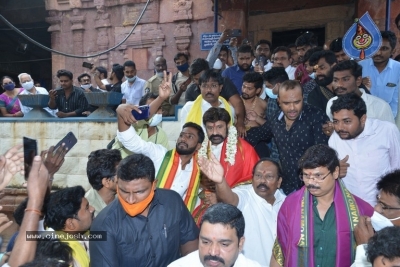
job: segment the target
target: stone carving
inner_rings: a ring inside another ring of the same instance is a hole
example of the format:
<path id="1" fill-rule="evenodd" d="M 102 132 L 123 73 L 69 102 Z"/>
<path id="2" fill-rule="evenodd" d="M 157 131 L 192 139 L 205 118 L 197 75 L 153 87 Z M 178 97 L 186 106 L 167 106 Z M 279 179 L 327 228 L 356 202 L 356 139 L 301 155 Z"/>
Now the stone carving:
<path id="1" fill-rule="evenodd" d="M 70 4 L 71 8 L 78 8 L 82 7 L 82 4 L 80 0 L 70 0 Z"/>
<path id="2" fill-rule="evenodd" d="M 72 31 L 79 30 L 84 30 L 84 27 L 83 22 L 85 21 L 85 17 L 80 15 L 79 14 L 79 9 L 76 8 L 72 10 L 72 15 L 69 20 L 70 20 L 71 24 L 72 24 L 71 29 Z"/>
<path id="3" fill-rule="evenodd" d="M 174 2 L 173 7 L 174 13 L 173 18 L 175 21 L 180 20 L 185 20 L 192 19 L 192 9 L 191 11 L 192 5 L 192 0 L 175 0 L 175 4 Z"/>
<path id="4" fill-rule="evenodd" d="M 189 49 L 190 41 L 190 37 L 192 36 L 191 25 L 185 22 L 177 25 L 174 31 L 174 36 L 178 51 L 184 53 L 189 54 L 188 49 Z"/>
<path id="5" fill-rule="evenodd" d="M 62 13 L 57 11 L 53 10 L 49 11 L 49 17 L 45 17 L 45 21 L 52 25 L 48 28 L 48 32 L 51 32 L 51 40 L 52 48 L 54 49 L 58 49 L 60 44 L 60 36 L 62 17 Z"/>
<path id="6" fill-rule="evenodd" d="M 96 6 L 97 10 L 97 14 L 95 20 L 95 28 L 107 27 L 111 27 L 110 18 L 110 14 L 106 12 L 105 11 L 105 7 L 103 6 Z"/>
<path id="7" fill-rule="evenodd" d="M 145 3 L 136 3 L 138 4 L 127 6 L 129 5 L 122 6 L 123 25 L 126 26 L 134 25 L 137 21 L 141 13 L 145 6 Z M 139 24 L 156 23 L 158 22 L 159 10 L 159 1 L 153 1 L 151 2 L 150 2 L 147 9 L 139 23 Z"/>

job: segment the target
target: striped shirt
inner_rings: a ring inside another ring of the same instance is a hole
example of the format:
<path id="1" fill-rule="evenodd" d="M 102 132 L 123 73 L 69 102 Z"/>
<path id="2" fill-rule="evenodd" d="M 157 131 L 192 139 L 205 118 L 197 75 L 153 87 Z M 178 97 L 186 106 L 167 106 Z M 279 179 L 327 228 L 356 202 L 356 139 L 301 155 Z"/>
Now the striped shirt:
<path id="1" fill-rule="evenodd" d="M 83 90 L 78 87 L 73 86 L 73 89 L 67 100 L 65 93 L 65 89 L 61 88 L 56 89 L 57 93 L 56 100 L 55 99 L 56 104 L 56 108 L 60 111 L 65 113 L 76 112 L 76 116 L 83 116 L 81 112 L 87 111 L 89 106 L 86 98 L 84 94 Z"/>

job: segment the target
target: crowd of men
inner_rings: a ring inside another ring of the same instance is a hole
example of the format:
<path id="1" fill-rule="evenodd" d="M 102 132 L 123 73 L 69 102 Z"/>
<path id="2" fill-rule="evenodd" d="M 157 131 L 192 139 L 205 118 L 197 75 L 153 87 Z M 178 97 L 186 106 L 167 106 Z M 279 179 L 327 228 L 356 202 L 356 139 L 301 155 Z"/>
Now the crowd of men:
<path id="1" fill-rule="evenodd" d="M 9 266 L 227 266 L 399 266 L 400 258 L 400 133 L 395 123 L 399 104 L 400 63 L 391 59 L 397 41 L 393 32 L 381 32 L 383 40 L 379 51 L 371 58 L 358 62 L 344 55 L 340 38 L 332 42 L 328 50 L 318 47 L 316 36 L 309 31 L 298 37 L 294 45 L 272 49 L 270 41 L 260 40 L 254 48 L 247 44 L 236 47 L 236 40 L 232 38 L 229 46 L 222 45 L 232 32 L 225 30 L 206 59 L 198 58 L 189 63 L 188 55 L 178 53 L 174 58 L 178 73 L 168 73 L 165 58 L 157 57 L 154 63 L 155 75 L 146 81 L 136 76 L 136 67 L 133 61 L 113 65 L 108 85 L 106 70 L 98 66 L 92 69 L 96 86 L 91 86 L 91 74 L 83 74 L 78 77 L 81 88 L 73 86 L 73 74 L 65 69 L 57 72 L 61 88 L 49 92 L 48 110 L 59 117 L 82 116 L 91 112 L 84 94 L 111 91 L 123 94 L 122 102 L 117 108 L 117 135 L 108 148 L 91 152 L 88 156 L 87 175 L 92 188 L 86 192 L 80 185 L 49 193 L 54 173 L 60 168 L 68 151 L 64 146 L 53 152 L 53 147 L 35 158 L 28 179 L 28 199 L 20 205 L 20 229 L 7 253 Z M 5 186 L 14 174 L 22 169 L 22 157 L 18 146 L 9 150 L 0 160 L 0 186 Z M 175 114 L 175 105 L 183 105 L 179 118 L 181 130 L 173 150 L 169 148 L 160 125 L 162 117 Z M 39 229 L 59 233 L 58 239 L 27 241 L 25 232 Z M 18 77 L 24 90 L 42 93 L 25 72 Z M 151 117 L 138 122 L 131 112 L 141 112 L 137 105 L 148 105 Z M 10 77 L 3 78 L 2 85 L 8 92 L 19 93 Z M 106 239 L 84 238 L 89 232 L 107 235 Z M 0 106 L 3 115 L 8 116 L 6 107 Z M 79 234 L 71 240 L 67 234 Z M 17 111 L 15 116 L 23 116 L 23 111 Z"/>

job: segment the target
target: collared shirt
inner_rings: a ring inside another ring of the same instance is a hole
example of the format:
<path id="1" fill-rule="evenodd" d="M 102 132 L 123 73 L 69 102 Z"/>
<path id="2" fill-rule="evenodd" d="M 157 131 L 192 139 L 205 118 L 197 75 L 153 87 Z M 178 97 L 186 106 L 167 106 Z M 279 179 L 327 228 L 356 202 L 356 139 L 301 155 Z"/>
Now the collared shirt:
<path id="1" fill-rule="evenodd" d="M 223 77 L 223 86 L 219 96 L 223 97 L 226 101 L 230 101 L 229 100 L 233 95 L 238 94 L 237 90 L 234 84 L 227 78 Z M 193 83 L 192 84 L 191 83 L 186 91 L 185 98 L 185 102 L 191 101 L 195 101 L 196 99 L 201 93 L 199 86 Z"/>
<path id="2" fill-rule="evenodd" d="M 286 73 L 288 74 L 289 80 L 294 80 L 295 78 L 295 74 L 296 68 L 291 66 L 292 65 L 288 65 L 285 69 Z"/>
<path id="3" fill-rule="evenodd" d="M 168 150 L 163 146 L 159 144 L 155 144 L 151 142 L 147 142 L 141 139 L 137 134 L 133 127 L 130 127 L 129 129 L 123 132 L 117 132 L 117 137 L 124 147 L 130 151 L 136 154 L 142 154 L 148 157 L 153 161 L 155 168 L 155 173 L 157 174 L 160 168 L 163 161 L 165 155 Z M 183 198 L 185 197 L 189 184 L 191 175 L 193 168 L 193 162 L 191 161 L 186 165 L 184 170 L 180 167 L 178 168 L 173 182 L 170 189 L 175 191 Z M 181 166 L 181 160 L 179 157 L 179 166 Z"/>
<path id="4" fill-rule="evenodd" d="M 138 77 L 136 77 L 136 79 L 133 84 L 129 84 L 127 80 L 121 84 L 121 92 L 124 94 L 123 99 L 126 99 L 126 103 L 135 105 L 139 105 L 140 100 L 144 94 L 144 89 L 146 81 Z"/>
<path id="5" fill-rule="evenodd" d="M 36 93 L 34 94 L 30 91 L 25 89 L 20 93 L 20 95 L 36 95 L 38 94 L 49 95 L 48 91 L 45 88 L 41 87 L 35 87 L 36 91 Z M 21 105 L 21 111 L 25 114 L 26 114 L 33 109 L 32 108 L 22 105 L 22 102 Z M 47 107 L 43 109 L 45 110 L 51 115 L 56 117 L 56 112 L 57 114 L 58 110 L 53 110 L 48 107 Z"/>
<path id="6" fill-rule="evenodd" d="M 120 93 L 122 93 L 121 88 L 122 82 L 118 82 L 114 84 L 109 84 L 105 85 L 106 89 L 106 91 L 110 91 Z"/>
<path id="7" fill-rule="evenodd" d="M 367 109 L 367 117 L 370 118 L 380 119 L 380 120 L 394 123 L 393 113 L 392 112 L 390 107 L 388 103 L 381 99 L 372 95 L 366 93 L 365 90 L 360 88 L 361 93 L 362 93 L 361 97 L 364 101 L 366 105 Z M 326 113 L 328 117 L 333 121 L 333 117 L 331 111 L 332 102 L 338 98 L 337 95 L 329 100 L 327 105 L 326 108 Z"/>
<path id="8" fill-rule="evenodd" d="M 191 215 L 179 195 L 172 190 L 156 189 L 154 197 L 151 203 L 147 217 L 140 215 L 132 217 L 127 214 L 118 199 L 115 200 L 111 203 L 96 217 L 91 226 L 91 231 L 107 231 L 107 241 L 90 241 L 90 250 L 91 266 L 108 266 L 112 267 L 121 266 L 130 266 L 155 267 L 166 266 L 180 257 L 180 247 L 186 243 L 198 239 L 199 231 Z"/>
<path id="9" fill-rule="evenodd" d="M 57 93 L 56 100 L 55 100 L 58 111 L 66 113 L 75 112 L 77 117 L 78 116 L 82 116 L 82 112 L 88 110 L 89 106 L 89 105 L 82 89 L 78 87 L 73 86 L 73 88 L 71 94 L 70 93 L 68 100 L 66 97 L 64 88 L 60 88 L 56 89 Z"/>
<path id="10" fill-rule="evenodd" d="M 168 267 L 203 267 L 205 266 L 201 263 L 199 255 L 199 251 L 197 250 L 175 261 L 168 265 Z M 256 262 L 247 258 L 242 254 L 240 253 L 237 258 L 234 264 L 235 267 L 263 267 L 263 266 Z"/>
<path id="11" fill-rule="evenodd" d="M 279 111 L 280 111 L 280 107 L 279 107 L 277 99 L 275 99 L 269 98 L 267 104 L 266 115 L 266 119 L 268 120 L 272 120 L 274 115 Z"/>
<path id="12" fill-rule="evenodd" d="M 107 205 L 99 194 L 98 191 L 93 188 L 91 188 L 86 192 L 85 197 L 88 201 L 91 206 L 95 209 L 94 216 L 96 217 L 102 209 L 104 209 Z"/>
<path id="13" fill-rule="evenodd" d="M 334 93 L 327 88 L 322 86 L 315 87 L 308 95 L 307 99 L 307 103 L 320 109 L 323 111 L 325 111 L 329 99 L 333 98 L 335 96 Z"/>
<path id="14" fill-rule="evenodd" d="M 239 94 L 241 95 L 242 93 L 243 76 L 248 72 L 246 72 L 241 69 L 240 69 L 238 65 L 234 65 L 230 67 L 225 69 L 222 73 L 222 76 L 230 79 L 236 87 Z M 251 65 L 249 71 L 253 71 L 255 69 Z"/>
<path id="15" fill-rule="evenodd" d="M 299 117 L 293 123 L 290 129 L 286 131 L 286 124 L 283 112 L 278 112 L 273 120 L 268 121 L 259 127 L 254 128 L 260 140 L 267 140 L 273 136 L 278 148 L 284 176 L 281 188 L 287 195 L 301 187 L 302 183 L 299 178 L 298 161 L 300 158 L 308 148 L 316 144 L 328 144 L 328 138 L 322 131 L 322 126 L 328 119 L 325 113 L 318 109 L 307 104 L 303 104 L 303 109 Z M 251 145 L 255 145 L 252 143 L 258 140 L 252 140 Z"/>
<path id="16" fill-rule="evenodd" d="M 239 201 L 237 206 L 239 210 L 241 210 L 245 219 L 246 225 L 244 235 L 246 239 L 244 245 L 242 253 L 248 258 L 254 260 L 263 265 L 269 266 L 274 242 L 277 234 L 277 216 L 280 208 L 286 196 L 279 189 L 274 193 L 275 201 L 272 205 L 256 194 L 252 184 L 235 187 L 232 191 L 237 194 Z"/>
<path id="17" fill-rule="evenodd" d="M 186 122 L 186 120 L 189 113 L 194 103 L 194 101 L 189 101 L 191 102 L 187 102 L 183 107 L 181 111 L 181 118 L 180 116 L 181 128 Z M 202 115 L 203 114 L 209 109 L 212 107 L 211 104 L 203 99 L 202 100 L 201 107 L 202 111 Z M 232 121 L 234 121 L 235 112 L 234 108 L 230 105 L 229 105 L 231 109 L 231 113 L 233 116 Z M 225 108 L 224 103 L 219 100 L 220 105 L 218 106 L 221 108 Z M 203 124 L 201 125 L 205 133 L 206 133 L 206 130 L 204 125 Z"/>
<path id="18" fill-rule="evenodd" d="M 314 257 L 315 267 L 336 267 L 336 242 L 337 244 L 336 235 L 336 215 L 333 201 L 331 205 L 328 209 L 323 219 L 321 219 L 317 208 L 318 203 L 317 199 L 313 195 L 313 209 L 314 243 Z"/>
<path id="19" fill-rule="evenodd" d="M 349 157 L 347 163 L 351 165 L 348 167 L 346 176 L 342 179 L 345 185 L 350 192 L 367 202 L 373 206 L 376 204 L 376 197 L 377 193 L 376 184 L 382 175 L 400 168 L 400 132 L 394 124 L 376 119 L 367 118 L 363 131 L 355 138 L 348 140 L 342 140 L 335 131 L 329 139 L 329 146 L 333 148 L 337 151 L 339 159 L 342 159 L 348 155 Z"/>
<path id="20" fill-rule="evenodd" d="M 390 106 L 393 114 L 393 118 L 397 116 L 399 99 L 400 73 L 400 63 L 392 59 L 389 59 L 388 63 L 383 71 L 379 73 L 378 69 L 375 66 L 372 58 L 371 58 L 360 61 L 359 63 L 362 67 L 362 73 L 363 77 L 370 77 L 372 84 L 371 90 L 371 94 L 380 98 L 386 101 Z"/>

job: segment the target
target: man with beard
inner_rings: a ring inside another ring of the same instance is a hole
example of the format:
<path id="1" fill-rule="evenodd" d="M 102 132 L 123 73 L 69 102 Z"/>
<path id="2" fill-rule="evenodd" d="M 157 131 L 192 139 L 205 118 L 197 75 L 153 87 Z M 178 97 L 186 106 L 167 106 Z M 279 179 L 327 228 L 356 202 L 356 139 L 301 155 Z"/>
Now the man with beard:
<path id="1" fill-rule="evenodd" d="M 330 72 L 331 68 L 337 63 L 335 54 L 331 51 L 327 50 L 322 50 L 311 55 L 309 62 L 310 66 L 313 66 L 316 71 L 316 75 L 315 80 L 319 87 L 315 88 L 310 92 L 308 96 L 307 103 L 325 111 L 328 102 L 334 95 L 332 84 L 332 76 Z"/>
<path id="2" fill-rule="evenodd" d="M 350 193 L 339 179 L 339 161 L 335 150 L 325 145 L 319 144 L 309 148 L 297 163 L 302 172 L 299 178 L 306 184 L 300 190 L 290 195 L 286 198 L 279 211 L 277 225 L 277 237 L 275 241 L 270 267 L 283 266 L 287 267 L 296 266 L 322 266 L 326 267 L 343 266 L 350 266 L 354 261 L 356 244 L 353 235 L 353 229 L 362 216 L 372 216 L 374 212 L 373 208 L 366 202 Z"/>
<path id="3" fill-rule="evenodd" d="M 363 77 L 369 77 L 372 83 L 371 94 L 384 100 L 390 105 L 394 117 L 396 118 L 398 110 L 399 98 L 400 74 L 400 63 L 390 58 L 393 54 L 397 41 L 396 35 L 390 31 L 381 31 L 382 39 L 382 44 L 378 52 L 371 58 L 360 61 L 359 63 L 363 68 Z M 400 124 L 397 125 L 400 129 Z"/>
<path id="4" fill-rule="evenodd" d="M 333 124 L 335 132 L 329 139 L 329 146 L 336 150 L 341 161 L 340 176 L 350 192 L 355 195 L 374 206 L 376 203 L 376 198 L 377 192 L 376 187 L 379 177 L 383 174 L 400 168 L 400 133 L 394 124 L 376 119 L 367 118 L 366 114 L 367 110 L 365 103 L 362 98 L 352 92 L 339 97 L 333 103 L 331 107 L 331 111 L 333 118 Z"/>
<path id="5" fill-rule="evenodd" d="M 100 90 L 110 91 L 114 92 L 121 93 L 121 88 L 122 80 L 124 76 L 124 68 L 122 65 L 118 64 L 113 64 L 111 73 L 109 77 L 111 84 L 104 84 L 101 78 L 105 76 L 100 74 L 99 67 L 96 67 L 92 69 L 92 73 L 94 74 L 95 81 Z"/>
<path id="6" fill-rule="evenodd" d="M 245 230 L 245 220 L 241 211 L 232 205 L 222 203 L 218 203 L 207 210 L 201 222 L 200 231 L 199 246 L 198 250 L 191 253 L 186 256 L 171 263 L 168 267 L 230 267 L 234 266 L 241 267 L 262 267 L 259 263 L 248 259 L 241 253 L 245 240 L 244 234 Z"/>
<path id="7" fill-rule="evenodd" d="M 329 50 L 335 53 L 336 58 L 338 63 L 348 60 L 350 60 L 350 57 L 343 51 L 342 42 L 342 38 L 340 37 L 331 42 L 329 46 Z"/>
<path id="8" fill-rule="evenodd" d="M 272 67 L 271 55 L 272 45 L 270 41 L 264 39 L 260 39 L 255 46 L 255 58 L 252 62 L 252 66 L 254 67 L 256 72 L 260 72 L 261 73 L 268 70 Z"/>
<path id="9" fill-rule="evenodd" d="M 288 75 L 290 80 L 294 80 L 295 78 L 294 74 L 296 69 L 290 65 L 291 51 L 289 48 L 282 46 L 275 48 L 273 52 L 274 56 L 274 60 L 273 67 L 284 67 Z"/>
<path id="10" fill-rule="evenodd" d="M 240 95 L 242 94 L 242 90 L 243 78 L 244 74 L 250 71 L 253 71 L 253 67 L 251 64 L 254 57 L 252 47 L 248 45 L 243 45 L 238 48 L 237 55 L 237 65 L 234 65 L 226 69 L 222 72 L 222 76 L 228 78 L 233 82 L 237 89 Z"/>
<path id="11" fill-rule="evenodd" d="M 161 56 L 160 56 L 155 59 L 154 63 L 154 67 L 155 75 L 153 76 L 146 82 L 145 87 L 145 92 L 146 94 L 150 92 L 154 94 L 158 94 L 160 84 L 162 83 L 163 79 L 164 71 L 167 71 L 167 66 L 166 59 Z M 168 116 L 170 115 L 171 105 L 169 102 L 169 100 L 165 100 L 161 106 L 162 110 L 162 115 L 164 116 Z"/>
<path id="12" fill-rule="evenodd" d="M 332 102 L 338 98 L 338 96 L 344 95 L 350 93 L 354 93 L 359 96 L 363 99 L 366 105 L 367 109 L 367 117 L 387 121 L 394 123 L 394 119 L 389 104 L 383 100 L 379 98 L 372 95 L 366 93 L 364 89 L 360 88 L 359 87 L 362 81 L 362 67 L 354 61 L 350 60 L 346 60 L 348 61 L 343 61 L 334 66 L 331 70 L 333 76 L 333 80 L 332 84 L 334 92 L 336 96 L 329 100 L 326 108 L 326 112 L 328 116 L 332 121 L 332 115 L 330 109 Z M 332 134 L 332 130 L 327 130 L 330 131 Z"/>
<path id="13" fill-rule="evenodd" d="M 269 266 L 272 253 L 273 244 L 276 236 L 277 224 L 277 216 L 280 208 L 286 196 L 279 190 L 282 180 L 282 173 L 278 163 L 268 158 L 263 158 L 258 161 L 253 169 L 252 185 L 248 185 L 237 188 L 231 189 L 224 178 L 224 171 L 219 161 L 213 155 L 210 159 L 199 157 L 199 166 L 201 171 L 207 175 L 207 177 L 215 183 L 217 199 L 222 202 L 236 206 L 242 211 L 247 225 L 245 232 L 246 241 L 243 247 L 244 251 L 243 254 L 248 258 L 256 261 L 264 266 Z"/>
<path id="14" fill-rule="evenodd" d="M 254 129 L 254 134 L 258 139 L 254 138 L 250 143 L 254 146 L 260 140 L 268 140 L 273 137 L 278 148 L 280 160 L 285 178 L 282 183 L 282 189 L 287 195 L 300 188 L 302 184 L 298 177 L 298 167 L 296 163 L 308 148 L 316 144 L 327 144 L 328 138 L 322 131 L 322 126 L 328 119 L 325 113 L 318 109 L 310 105 L 304 103 L 301 86 L 299 82 L 291 80 L 287 80 L 280 85 L 278 92 L 278 102 L 281 109 L 274 115 L 272 119 L 267 121 L 259 117 L 249 118 L 256 120 L 261 126 Z"/>
<path id="15" fill-rule="evenodd" d="M 311 32 L 307 31 L 296 39 L 295 43 L 297 52 L 299 57 L 299 59 L 298 59 L 300 63 L 297 67 L 295 73 L 295 79 L 297 80 L 303 85 L 311 79 L 308 75 L 305 67 L 303 63 L 304 63 L 304 56 L 307 51 L 312 48 L 316 47 L 318 44 L 317 36 L 316 36 Z"/>

